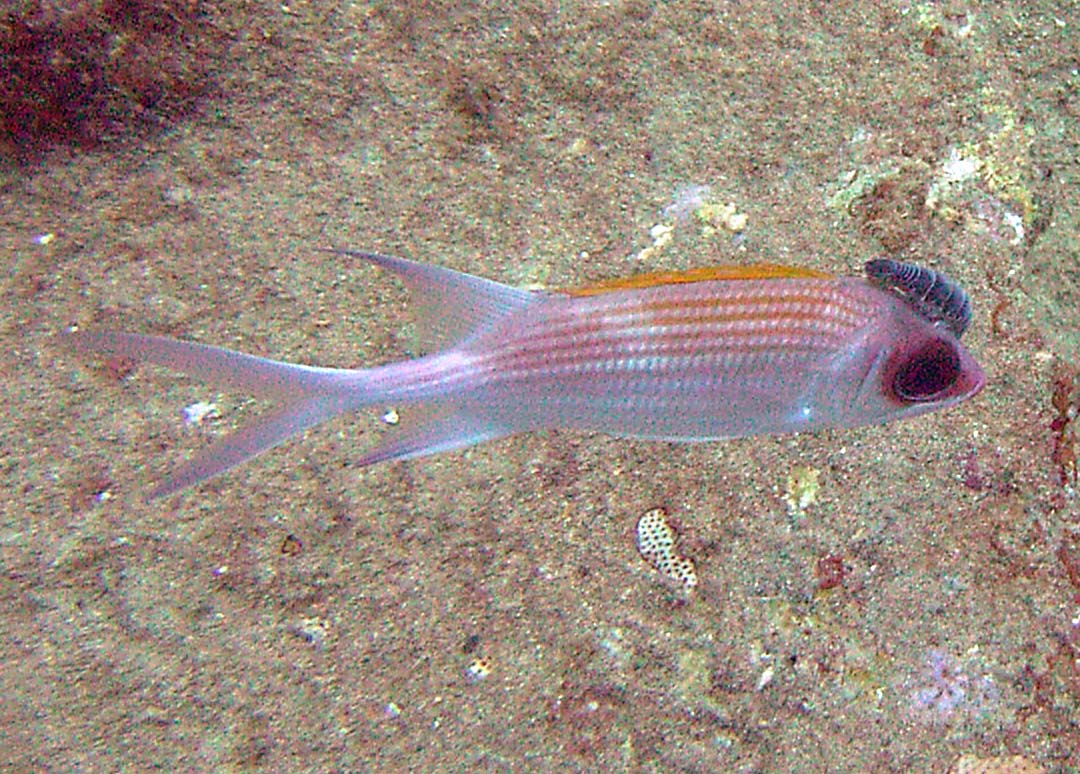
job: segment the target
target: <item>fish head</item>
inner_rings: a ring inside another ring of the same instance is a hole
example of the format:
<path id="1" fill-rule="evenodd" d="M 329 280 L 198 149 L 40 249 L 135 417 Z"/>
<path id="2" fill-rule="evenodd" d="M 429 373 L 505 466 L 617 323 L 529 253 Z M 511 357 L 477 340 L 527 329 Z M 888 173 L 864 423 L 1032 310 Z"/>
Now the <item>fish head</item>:
<path id="1" fill-rule="evenodd" d="M 879 312 L 865 328 L 844 360 L 843 368 L 850 368 L 858 389 L 848 398 L 846 426 L 872 424 L 915 416 L 959 404 L 973 397 L 985 386 L 986 378 L 983 370 L 949 326 L 930 318 L 894 294 L 875 288 L 870 289 L 879 295 L 875 300 Z M 846 382 L 839 377 L 840 385 Z"/>

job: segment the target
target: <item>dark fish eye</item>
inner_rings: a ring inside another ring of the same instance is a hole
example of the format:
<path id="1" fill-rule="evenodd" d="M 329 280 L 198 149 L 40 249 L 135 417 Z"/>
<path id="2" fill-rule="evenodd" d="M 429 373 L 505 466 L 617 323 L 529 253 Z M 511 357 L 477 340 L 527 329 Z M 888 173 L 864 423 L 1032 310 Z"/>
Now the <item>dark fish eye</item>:
<path id="1" fill-rule="evenodd" d="M 960 358 L 956 348 L 946 341 L 939 339 L 910 354 L 896 372 L 892 382 L 892 389 L 897 398 L 907 402 L 925 402 L 937 399 L 954 385 L 960 376 L 962 368 Z"/>

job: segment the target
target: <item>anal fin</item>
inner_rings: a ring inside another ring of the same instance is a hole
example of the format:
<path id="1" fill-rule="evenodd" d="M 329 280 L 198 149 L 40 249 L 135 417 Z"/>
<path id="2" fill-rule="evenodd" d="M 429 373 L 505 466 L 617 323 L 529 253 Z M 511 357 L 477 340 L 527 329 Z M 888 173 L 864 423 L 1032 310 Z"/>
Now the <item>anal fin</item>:
<path id="1" fill-rule="evenodd" d="M 366 466 L 385 461 L 403 460 L 461 448 L 510 435 L 510 431 L 475 418 L 457 406 L 437 406 L 430 404 L 420 404 L 406 407 L 399 427 L 378 445 L 366 453 L 355 463 L 359 466 Z"/>

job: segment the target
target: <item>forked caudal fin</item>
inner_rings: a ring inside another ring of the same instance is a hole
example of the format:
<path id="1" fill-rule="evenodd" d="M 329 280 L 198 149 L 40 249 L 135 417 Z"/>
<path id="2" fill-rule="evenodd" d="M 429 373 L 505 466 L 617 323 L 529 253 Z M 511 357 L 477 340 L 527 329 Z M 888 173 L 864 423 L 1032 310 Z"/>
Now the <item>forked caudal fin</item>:
<path id="1" fill-rule="evenodd" d="M 346 409 L 344 387 L 351 382 L 353 394 L 358 398 L 362 385 L 358 378 L 363 372 L 312 367 L 279 362 L 206 345 L 161 337 L 115 332 L 86 331 L 72 334 L 71 342 L 76 351 L 129 359 L 161 366 L 187 373 L 210 385 L 284 402 L 280 408 L 226 436 L 196 455 L 147 494 L 149 499 L 165 496 L 224 472 L 280 443 L 290 436 L 332 417 Z"/>
<path id="2" fill-rule="evenodd" d="M 118 332 L 79 331 L 70 335 L 71 346 L 78 352 L 91 355 L 120 357 L 182 371 L 210 385 L 280 402 L 281 407 L 222 438 L 196 455 L 147 493 L 149 499 L 166 496 L 227 471 L 304 430 L 349 410 L 395 401 L 398 389 L 407 385 L 424 359 L 359 370 L 323 368 L 276 361 L 212 346 L 162 337 Z M 335 250 L 339 254 L 364 259 L 392 271 L 420 296 L 420 309 L 432 323 L 426 340 L 445 346 L 466 337 L 508 313 L 526 306 L 536 295 L 462 273 L 379 254 Z M 359 465 L 418 456 L 461 447 L 503 435 L 500 429 L 483 426 L 458 410 L 452 402 L 440 401 L 439 405 L 415 406 L 416 419 L 360 458 Z"/>

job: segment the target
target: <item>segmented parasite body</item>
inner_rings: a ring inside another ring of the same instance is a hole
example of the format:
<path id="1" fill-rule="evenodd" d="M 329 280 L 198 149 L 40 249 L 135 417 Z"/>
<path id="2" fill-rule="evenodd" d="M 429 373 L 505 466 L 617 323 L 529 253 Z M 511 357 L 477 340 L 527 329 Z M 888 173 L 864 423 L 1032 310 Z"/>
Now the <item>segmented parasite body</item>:
<path id="1" fill-rule="evenodd" d="M 892 290 L 908 300 L 919 312 L 932 321 L 944 324 L 959 338 L 966 330 L 971 318 L 971 303 L 969 297 L 955 282 L 931 269 L 890 259 L 876 259 L 867 263 L 865 269 L 869 279 L 884 289 Z"/>

